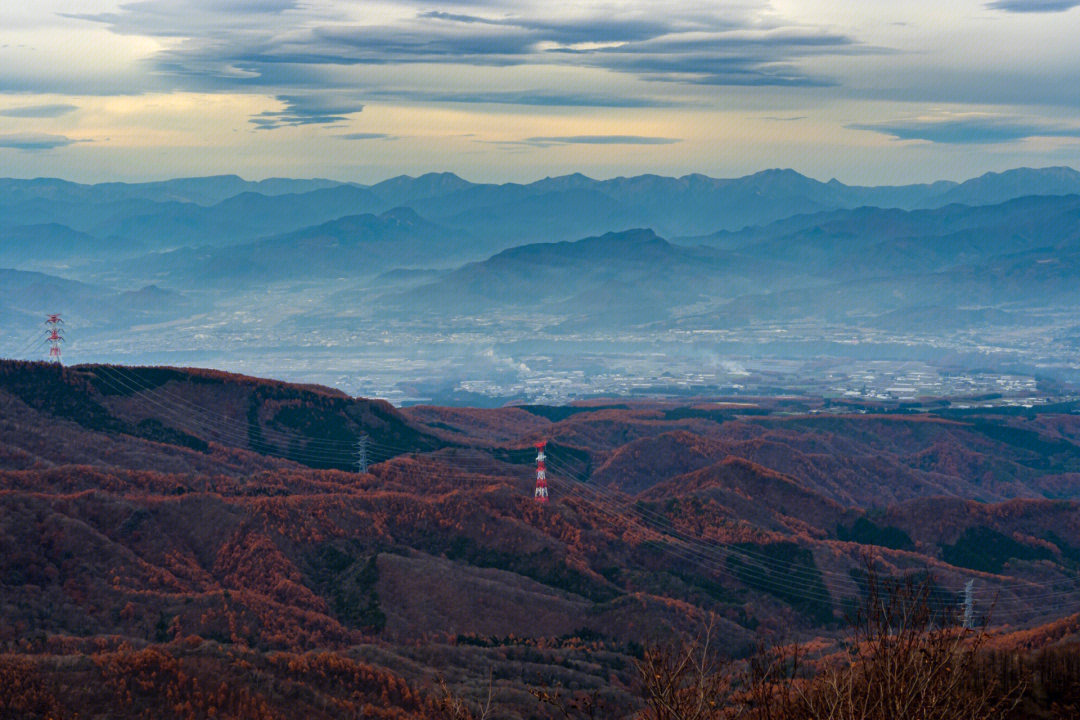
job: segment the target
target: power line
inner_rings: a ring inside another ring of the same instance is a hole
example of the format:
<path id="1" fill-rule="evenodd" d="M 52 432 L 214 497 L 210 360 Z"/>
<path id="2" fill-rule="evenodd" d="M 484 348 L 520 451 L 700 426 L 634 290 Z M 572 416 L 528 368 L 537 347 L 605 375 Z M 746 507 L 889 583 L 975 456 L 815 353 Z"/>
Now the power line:
<path id="1" fill-rule="evenodd" d="M 145 384 L 137 377 L 117 366 L 94 366 L 104 373 L 103 379 L 116 389 L 135 395 L 145 402 L 157 406 L 162 413 L 183 427 L 200 427 L 200 422 L 217 424 L 217 436 L 229 440 L 239 447 L 248 446 L 258 453 L 261 448 L 267 455 L 304 459 L 317 464 L 346 465 L 357 448 L 345 445 L 343 441 L 327 440 L 327 448 L 341 445 L 342 453 L 319 450 L 291 451 L 283 455 L 279 447 L 251 436 L 246 427 L 240 429 L 240 421 L 227 415 L 217 414 L 187 401 L 183 402 L 198 418 L 186 417 L 178 407 L 151 397 L 147 393 L 163 394 L 166 398 L 176 398 L 173 394 Z M 830 596 L 821 594 L 806 587 L 807 581 L 813 580 L 813 572 L 808 568 L 781 565 L 773 558 L 729 545 L 720 548 L 679 532 L 670 525 L 669 518 L 636 504 L 632 509 L 647 522 L 641 529 L 675 541 L 677 557 L 731 575 L 730 570 L 714 554 L 721 549 L 752 567 L 773 574 L 767 581 L 776 588 L 810 599 L 831 600 Z M 586 483 L 557 458 L 546 458 L 550 466 L 592 493 L 592 498 L 583 492 L 571 493 L 613 522 L 626 521 L 619 511 L 609 511 L 606 506 L 622 503 L 622 499 L 605 489 Z M 429 457 L 428 460 L 437 460 L 457 469 L 473 469 L 481 476 L 500 475 L 496 460 Z M 381 462 L 406 452 L 426 452 L 377 443 L 368 440 L 366 466 L 372 461 Z M 815 571 L 843 587 L 859 587 L 850 577 L 827 570 Z M 1040 595 L 1013 598 L 1014 603 L 1028 602 L 1032 598 L 1076 597 L 1073 592 L 1050 592 Z M 268 434 L 308 441 L 313 440 L 309 436 L 268 429 Z M 1030 587 L 1038 584 L 1024 583 Z"/>
<path id="2" fill-rule="evenodd" d="M 645 519 L 652 520 L 652 526 L 661 526 L 655 531 L 675 537 L 680 542 L 684 543 L 700 556 L 711 559 L 718 548 L 682 534 L 670 526 L 670 521 L 665 516 L 654 513 L 636 504 L 633 509 Z M 742 548 L 736 548 L 727 543 L 722 549 L 761 568 L 775 571 L 786 569 L 782 566 L 778 566 L 773 559 Z M 598 494 L 604 496 L 608 502 L 618 499 L 611 492 L 592 484 L 585 483 L 572 472 L 560 465 L 560 460 L 549 458 L 549 465 L 564 471 L 568 478 Z M 1076 590 L 1050 593 L 1042 595 L 1017 597 L 1012 601 L 1012 605 L 1029 604 L 1032 599 L 1048 597 L 1067 597 L 1074 600 L 1077 596 Z M 831 577 L 842 585 L 853 585 L 858 588 L 858 584 L 849 576 L 825 570 L 818 570 L 821 575 Z M 1042 587 L 1037 583 L 1019 581 L 1029 587 Z M 997 605 L 1009 604 L 998 601 Z M 794 574 L 798 580 L 798 569 Z"/>

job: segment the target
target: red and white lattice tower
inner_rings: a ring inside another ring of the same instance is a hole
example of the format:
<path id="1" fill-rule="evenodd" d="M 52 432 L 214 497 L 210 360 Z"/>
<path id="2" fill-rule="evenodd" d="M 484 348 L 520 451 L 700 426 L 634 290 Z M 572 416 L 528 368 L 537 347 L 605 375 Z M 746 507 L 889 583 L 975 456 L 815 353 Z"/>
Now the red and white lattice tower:
<path id="1" fill-rule="evenodd" d="M 49 355 L 50 362 L 61 363 L 61 352 L 60 343 L 64 341 L 62 330 L 63 321 L 58 313 L 48 315 L 46 322 L 49 334 L 46 338 L 50 344 Z"/>
<path id="2" fill-rule="evenodd" d="M 545 451 L 546 441 L 541 441 L 534 444 L 538 451 L 536 462 L 536 485 L 534 495 L 536 502 L 545 503 L 548 501 L 548 490 L 546 476 L 546 458 Z"/>

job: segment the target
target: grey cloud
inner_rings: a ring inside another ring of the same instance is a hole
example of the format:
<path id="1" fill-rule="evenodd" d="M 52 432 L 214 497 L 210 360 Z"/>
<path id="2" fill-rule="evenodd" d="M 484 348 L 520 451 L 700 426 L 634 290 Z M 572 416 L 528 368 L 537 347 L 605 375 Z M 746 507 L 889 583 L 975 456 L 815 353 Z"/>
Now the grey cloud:
<path id="1" fill-rule="evenodd" d="M 265 111 L 254 116 L 248 121 L 261 129 L 271 129 L 286 126 L 339 123 L 346 120 L 348 115 L 362 111 L 364 106 L 362 102 L 334 93 L 314 93 L 303 95 L 278 95 L 277 99 L 286 105 L 285 109 L 277 111 Z"/>
<path id="2" fill-rule="evenodd" d="M 198 27 L 205 31 L 219 30 L 229 24 L 242 25 L 259 16 L 276 16 L 285 11 L 299 8 L 298 0 L 141 0 L 137 2 L 121 3 L 116 12 L 90 13 L 59 13 L 63 17 L 102 23 L 118 34 L 135 34 L 171 37 L 182 37 L 188 35 L 193 27 Z"/>
<path id="3" fill-rule="evenodd" d="M 531 54 L 535 45 L 541 38 L 519 27 L 458 31 L 439 31 L 433 28 L 411 29 L 360 26 L 324 28 L 317 32 L 318 39 L 327 42 L 331 48 L 327 54 L 356 62 L 458 62 L 466 64 L 506 64 L 523 62 L 522 56 Z"/>
<path id="4" fill-rule="evenodd" d="M 1043 13 L 1062 12 L 1080 5 L 1080 0 L 998 0 L 986 4 L 987 8 L 1016 13 Z"/>
<path id="5" fill-rule="evenodd" d="M 418 14 L 418 18 L 440 20 L 466 24 L 494 25 L 521 29 L 534 33 L 538 39 L 570 44 L 581 42 L 613 42 L 636 41 L 658 37 L 673 32 L 676 28 L 669 22 L 658 20 L 636 19 L 622 19 L 606 17 L 596 17 L 561 21 L 523 18 L 501 18 L 497 19 L 435 11 Z M 712 25 L 703 27 L 716 28 Z"/>
<path id="6" fill-rule="evenodd" d="M 355 133 L 349 133 L 340 135 L 337 137 L 348 140 L 370 140 L 374 139 L 391 140 L 397 139 L 397 136 L 381 133 L 366 133 L 359 132 Z"/>
<path id="7" fill-rule="evenodd" d="M 642 78 L 650 80 L 721 86 L 777 86 L 800 87 L 824 87 L 836 85 L 835 81 L 823 77 L 810 75 L 790 65 L 764 63 L 760 61 L 741 58 L 708 58 L 694 57 L 674 58 L 655 57 L 629 59 L 619 64 L 624 71 L 633 70 L 639 73 Z"/>
<path id="8" fill-rule="evenodd" d="M 942 144 L 984 144 L 1012 142 L 1034 137 L 1080 137 L 1080 127 L 1056 126 L 1005 118 L 985 117 L 922 119 L 864 124 L 853 124 L 846 126 L 851 129 L 872 131 L 892 136 L 901 140 L 921 140 Z"/>
<path id="9" fill-rule="evenodd" d="M 583 43 L 601 43 L 641 41 L 659 37 L 677 30 L 668 22 L 649 20 L 622 20 L 610 18 L 591 18 L 586 20 L 570 21 L 554 21 L 534 20 L 518 21 L 513 24 L 536 34 L 546 40 L 566 44 Z"/>
<path id="10" fill-rule="evenodd" d="M 553 145 L 580 144 L 597 144 L 662 145 L 678 143 L 682 139 L 665 137 L 626 135 L 578 135 L 576 136 L 546 136 L 526 138 L 518 143 L 543 147 Z"/>
<path id="11" fill-rule="evenodd" d="M 823 87 L 836 82 L 802 66 L 801 60 L 818 55 L 878 51 L 842 34 L 803 28 L 785 28 L 773 20 L 763 20 L 756 11 L 766 5 L 750 2 L 722 13 L 672 9 L 625 17 L 612 13 L 563 18 L 552 12 L 512 14 L 516 9 L 500 1 L 475 5 L 469 12 L 435 9 L 382 25 L 341 25 L 304 3 L 275 0 L 247 3 L 229 0 L 219 12 L 213 0 L 199 0 L 191 13 L 180 0 L 147 0 L 122 4 L 116 12 L 80 16 L 109 26 L 113 31 L 186 38 L 151 57 L 146 81 L 168 84 L 175 88 L 209 92 L 262 92 L 276 95 L 289 105 L 285 110 L 260 113 L 251 118 L 252 124 L 265 130 L 288 125 L 332 124 L 361 109 L 360 92 L 348 85 L 342 66 L 431 63 L 480 67 L 560 64 L 606 70 L 655 82 L 689 85 Z M 481 89 L 380 89 L 362 95 L 363 99 L 391 98 L 429 102 L 479 103 L 577 107 L 671 107 L 659 92 L 639 91 L 625 98 L 598 92 L 564 91 L 556 87 L 534 91 L 494 87 Z M 350 100 L 345 106 L 315 105 L 296 96 L 334 90 L 347 91 Z M 283 23 L 280 13 L 293 9 L 306 23 Z"/>
<path id="12" fill-rule="evenodd" d="M 62 135 L 35 133 L 0 134 L 0 148 L 15 149 L 29 152 L 49 150 L 67 146 L 82 141 L 72 139 Z"/>
<path id="13" fill-rule="evenodd" d="M 497 24 L 501 24 L 499 20 L 493 20 L 471 15 L 450 13 L 439 11 L 420 12 L 417 17 L 464 23 Z"/>
<path id="14" fill-rule="evenodd" d="M 0 116 L 19 118 L 56 118 L 75 111 L 79 107 L 69 104 L 41 104 L 39 105 L 24 106 L 0 110 Z"/>
<path id="15" fill-rule="evenodd" d="M 672 81 L 694 84 L 739 86 L 760 85 L 822 87 L 836 84 L 831 79 L 809 73 L 790 62 L 803 57 L 826 54 L 881 53 L 888 49 L 864 46 L 847 36 L 832 33 L 780 31 L 765 32 L 697 33 L 671 36 L 599 50 L 583 62 L 625 72 L 633 72 L 646 79 Z"/>
<path id="16" fill-rule="evenodd" d="M 663 37 L 600 51 L 618 53 L 666 53 L 708 52 L 712 54 L 728 54 L 737 52 L 746 55 L 753 53 L 768 53 L 777 49 L 785 53 L 811 51 L 815 48 L 824 48 L 833 51 L 855 45 L 855 41 L 848 36 L 832 33 L 814 32 L 773 31 L 753 34 L 740 32 L 720 33 L 696 33 Z"/>
<path id="17" fill-rule="evenodd" d="M 660 22 L 601 20 L 562 22 L 519 20 L 498 21 L 477 19 L 466 23 L 441 23 L 413 29 L 357 27 L 320 30 L 320 39 L 327 43 L 326 57 L 334 57 L 336 62 L 449 62 L 476 65 L 498 65 L 551 62 L 561 55 L 569 56 L 566 61 L 660 80 L 721 85 L 829 85 L 833 82 L 793 68 L 789 61 L 806 56 L 830 53 L 879 52 L 883 50 L 861 46 L 849 37 L 832 33 L 799 32 L 725 33 L 723 28 L 710 28 L 710 32 L 673 32 L 673 26 Z M 587 49 L 573 46 L 589 43 L 620 43 Z M 556 44 L 542 52 L 536 50 L 544 43 Z"/>
<path id="18" fill-rule="evenodd" d="M 368 97 L 383 99 L 400 99 L 417 101 L 474 104 L 501 104 L 558 107 L 612 107 L 616 108 L 661 107 L 673 107 L 678 104 L 661 99 L 589 93 L 559 93 L 537 89 L 521 91 L 477 91 L 441 92 L 410 90 L 378 90 L 367 93 Z"/>
<path id="19" fill-rule="evenodd" d="M 830 82 L 791 68 L 791 62 L 806 55 L 849 51 L 858 44 L 849 37 L 833 33 L 775 28 L 762 30 L 747 17 L 671 12 L 648 17 L 625 18 L 596 15 L 570 19 L 544 17 L 468 14 L 431 10 L 394 24 L 346 26 L 312 23 L 307 27 L 284 32 L 265 23 L 239 23 L 228 17 L 213 25 L 198 19 L 181 19 L 173 23 L 176 0 L 153 0 L 121 6 L 121 12 L 82 17 L 111 25 L 115 30 L 140 28 L 148 34 L 188 34 L 190 40 L 157 56 L 158 71 L 195 82 L 201 77 L 222 86 L 259 85 L 263 74 L 274 74 L 273 65 L 339 65 L 421 63 L 451 63 L 481 66 L 524 64 L 579 63 L 656 80 L 723 85 L 822 85 Z M 184 27 L 202 22 L 202 33 L 193 33 Z M 289 3 L 269 3 L 271 10 L 280 10 Z M 539 51 L 546 43 L 555 46 L 547 52 Z M 555 60 L 561 55 L 574 55 L 574 59 Z"/>

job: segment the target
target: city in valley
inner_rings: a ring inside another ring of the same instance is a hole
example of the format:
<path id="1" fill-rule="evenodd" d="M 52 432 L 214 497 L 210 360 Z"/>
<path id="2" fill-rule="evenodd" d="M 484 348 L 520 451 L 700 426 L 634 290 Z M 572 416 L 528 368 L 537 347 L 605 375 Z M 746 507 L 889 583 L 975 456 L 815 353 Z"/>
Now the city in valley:
<path id="1" fill-rule="evenodd" d="M 527 403 L 562 403 L 599 397 L 773 396 L 790 394 L 841 400 L 909 402 L 932 398 L 976 405 L 1026 405 L 1073 399 L 1080 389 L 1080 324 L 1068 309 L 1035 316 L 1031 325 L 940 330 L 936 328 L 886 329 L 856 317 L 842 323 L 807 320 L 792 322 L 755 322 L 734 328 L 620 327 L 574 331 L 571 318 L 524 312 L 441 319 L 403 316 L 381 317 L 377 311 L 335 305 L 334 296 L 346 290 L 287 286 L 238 296 L 225 305 L 164 322 L 141 324 L 129 329 L 82 327 L 68 320 L 66 353 L 76 362 L 199 366 L 336 387 L 352 395 L 384 398 L 400 406 L 419 403 L 490 406 Z M 374 297 L 380 293 L 376 287 L 353 288 L 339 281 L 342 287 Z"/>

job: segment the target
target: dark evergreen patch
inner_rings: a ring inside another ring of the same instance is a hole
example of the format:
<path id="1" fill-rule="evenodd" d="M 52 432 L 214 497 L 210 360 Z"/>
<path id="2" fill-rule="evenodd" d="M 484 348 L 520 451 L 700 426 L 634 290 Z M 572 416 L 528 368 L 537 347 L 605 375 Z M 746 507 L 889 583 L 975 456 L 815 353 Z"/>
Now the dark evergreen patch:
<path id="1" fill-rule="evenodd" d="M 854 542 L 866 545 L 873 545 L 900 550 L 913 550 L 915 546 L 909 535 L 901 529 L 890 526 L 880 526 L 864 517 L 859 517 L 850 527 L 838 526 L 836 531 L 837 539 L 848 542 Z"/>
<path id="2" fill-rule="evenodd" d="M 738 578 L 750 588 L 773 596 L 819 623 L 826 624 L 834 620 L 833 605 L 811 552 L 789 541 L 769 544 L 742 543 L 732 546 L 733 552 L 728 555 L 727 565 Z M 741 556 L 740 551 L 751 554 Z"/>
<path id="3" fill-rule="evenodd" d="M 942 546 L 941 559 L 955 566 L 999 574 L 1010 559 L 1024 560 L 1050 559 L 1054 554 L 1047 548 L 1023 544 L 1006 535 L 984 526 L 975 526 L 967 529 L 955 544 Z"/>

